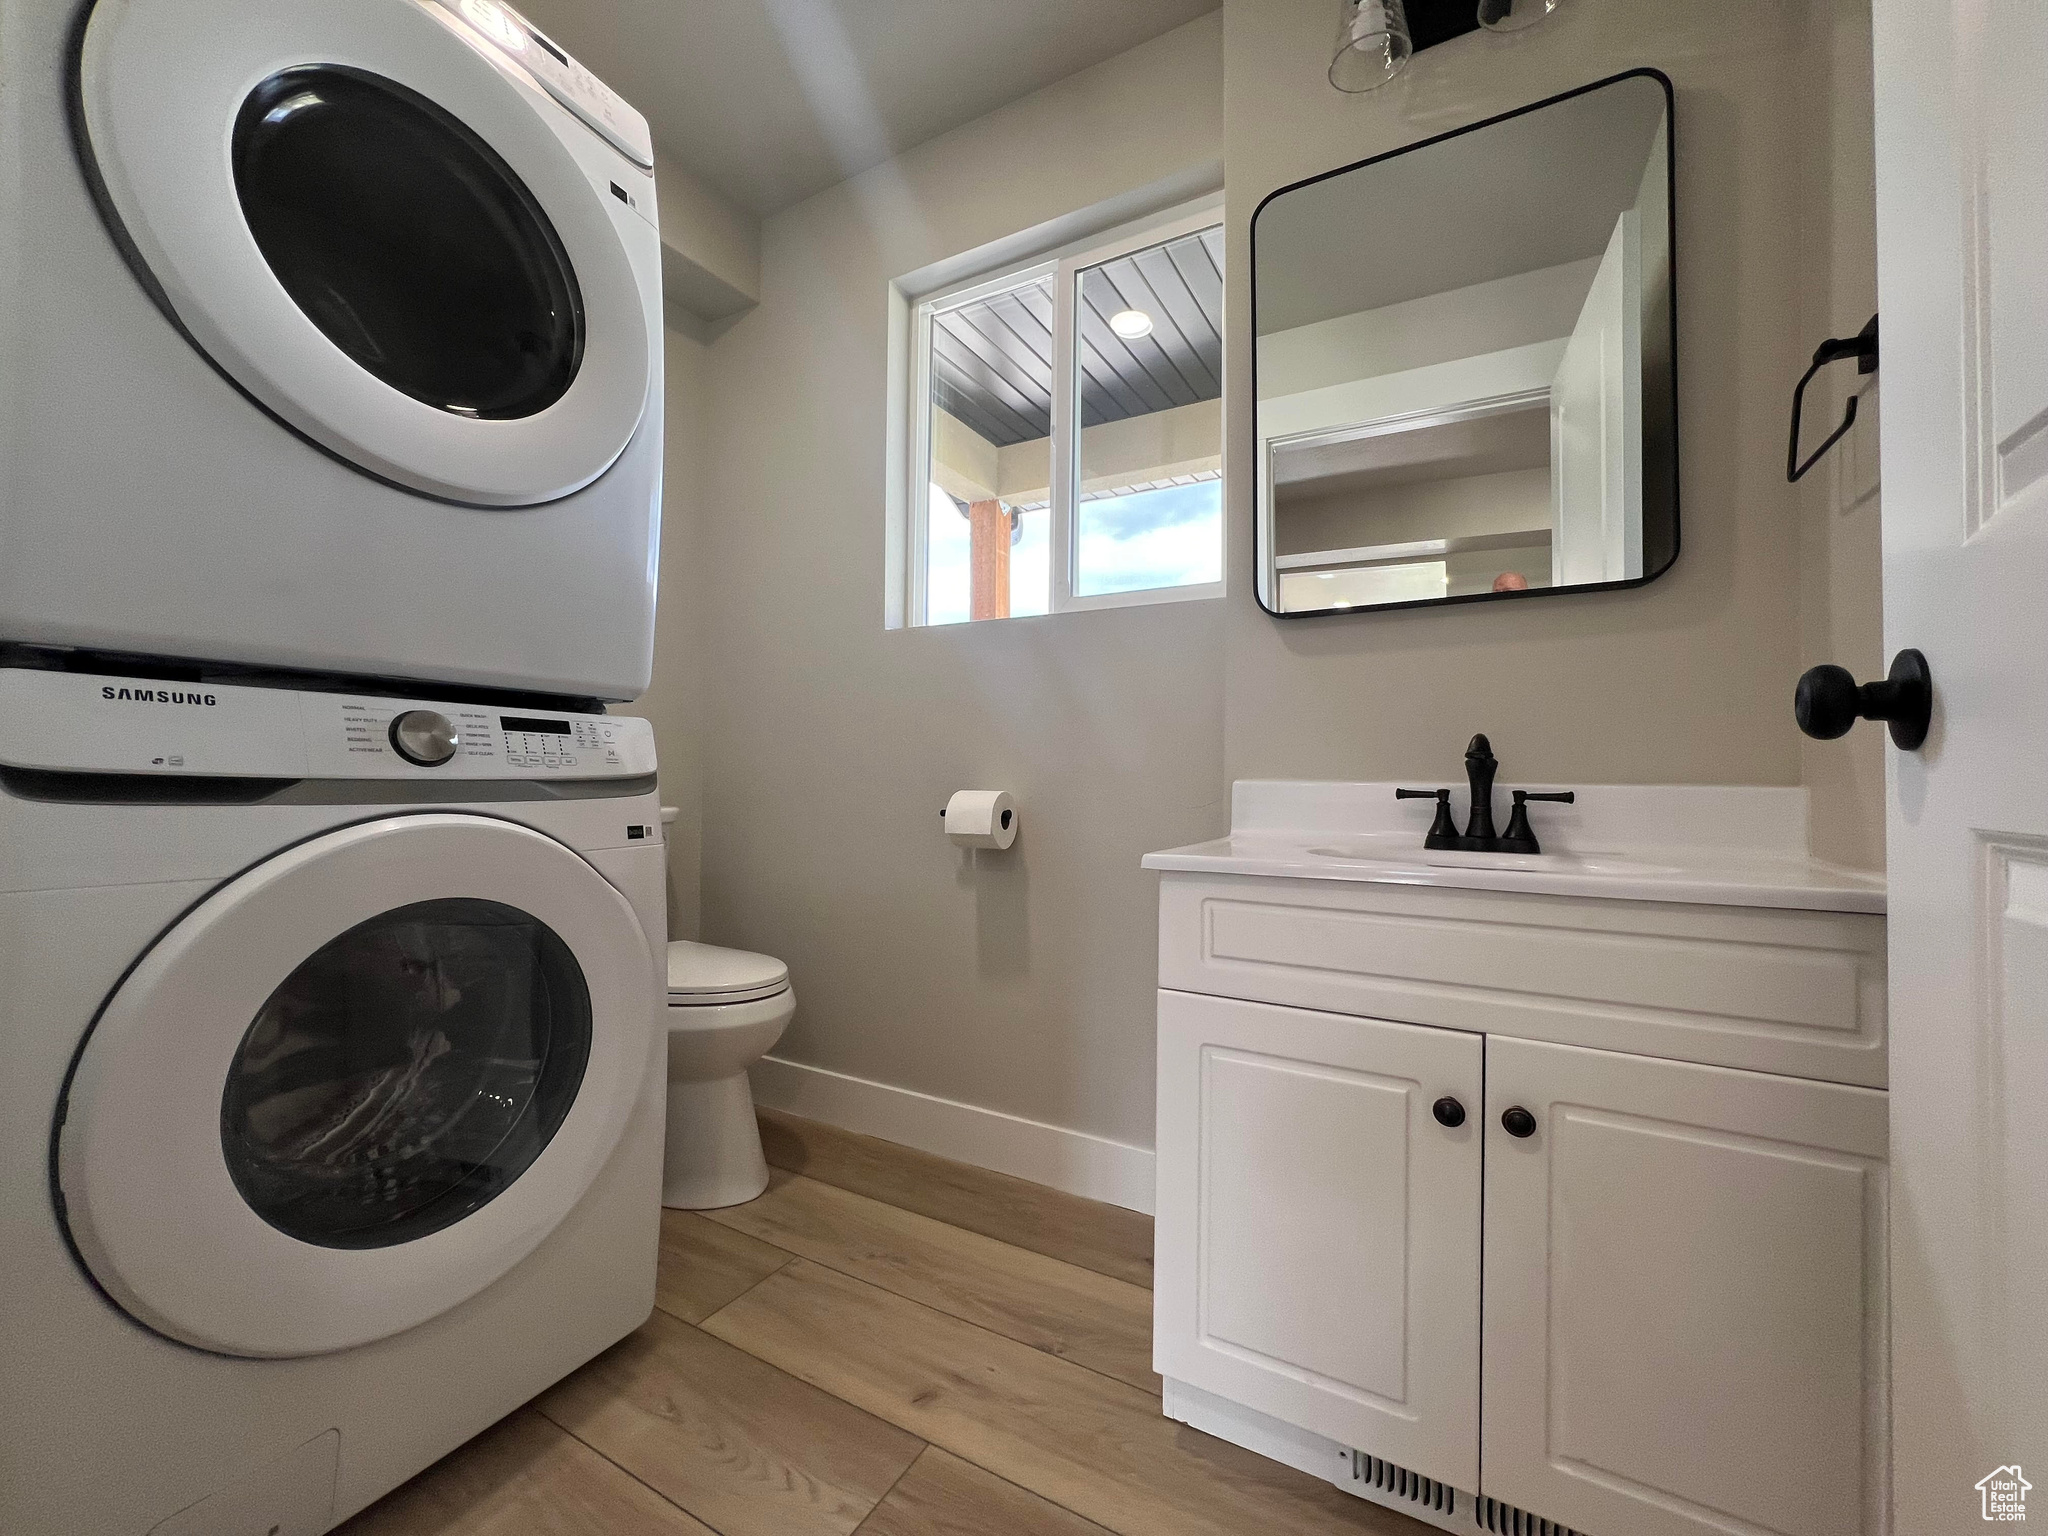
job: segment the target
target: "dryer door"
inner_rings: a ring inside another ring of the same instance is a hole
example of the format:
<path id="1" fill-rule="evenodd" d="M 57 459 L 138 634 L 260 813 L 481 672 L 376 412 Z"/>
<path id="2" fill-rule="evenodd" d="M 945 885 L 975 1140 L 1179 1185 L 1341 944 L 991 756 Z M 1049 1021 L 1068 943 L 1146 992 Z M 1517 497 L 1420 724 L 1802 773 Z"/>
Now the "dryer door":
<path id="1" fill-rule="evenodd" d="M 343 1349 L 409 1329 L 473 1296 L 529 1254 L 574 1207 L 615 1148 L 648 1072 L 656 1001 L 651 951 L 628 901 L 575 852 L 532 830 L 472 814 L 416 814 L 363 823 L 301 843 L 229 882 L 165 932 L 112 993 L 80 1049 L 58 1118 L 54 1170 L 67 1230 L 79 1255 L 111 1299 L 147 1326 L 204 1350 L 283 1358 Z"/>
<path id="2" fill-rule="evenodd" d="M 229 378 L 268 411 L 333 454 L 382 479 L 435 497 L 483 505 L 526 505 L 566 496 L 605 473 L 634 434 L 649 398 L 653 296 L 643 291 L 619 231 L 641 221 L 580 166 L 564 132 L 608 162 L 614 154 L 454 10 L 402 0 L 211 0 L 100 0 L 83 32 L 77 79 L 82 157 L 94 172 L 110 225 L 165 311 Z"/>

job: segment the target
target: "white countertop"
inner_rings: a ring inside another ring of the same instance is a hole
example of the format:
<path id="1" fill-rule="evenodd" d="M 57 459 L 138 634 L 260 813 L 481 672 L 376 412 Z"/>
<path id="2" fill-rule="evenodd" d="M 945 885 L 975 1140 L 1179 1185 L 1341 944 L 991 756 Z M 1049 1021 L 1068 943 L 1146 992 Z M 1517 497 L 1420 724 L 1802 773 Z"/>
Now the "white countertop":
<path id="1" fill-rule="evenodd" d="M 1883 875 L 1833 866 L 1807 854 L 1804 789 L 1703 786 L 1596 786 L 1580 790 L 1577 805 L 1532 804 L 1531 819 L 1545 852 L 1534 856 L 1428 851 L 1421 844 L 1436 807 L 1430 801 L 1395 801 L 1393 784 L 1338 784 L 1289 781 L 1242 781 L 1233 788 L 1233 832 L 1224 838 L 1145 856 L 1144 868 L 1172 872 L 1349 881 L 1631 900 L 1871 913 L 1887 910 Z M 1497 790 L 1496 821 L 1504 827 L 1510 794 Z M 1453 793 L 1454 816 L 1463 827 L 1466 794 Z"/>

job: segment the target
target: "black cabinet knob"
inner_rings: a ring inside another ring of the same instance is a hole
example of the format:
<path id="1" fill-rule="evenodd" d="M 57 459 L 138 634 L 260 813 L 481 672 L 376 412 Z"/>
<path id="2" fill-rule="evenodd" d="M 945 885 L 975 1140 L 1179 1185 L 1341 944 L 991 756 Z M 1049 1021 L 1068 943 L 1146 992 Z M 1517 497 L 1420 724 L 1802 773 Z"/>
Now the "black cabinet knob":
<path id="1" fill-rule="evenodd" d="M 1460 1101 L 1453 1097 L 1446 1096 L 1438 1099 L 1432 1106 L 1432 1113 L 1437 1122 L 1447 1128 L 1455 1128 L 1462 1125 L 1466 1119 L 1466 1112 Z"/>
<path id="2" fill-rule="evenodd" d="M 1833 664 L 1813 667 L 1800 678 L 1795 694 L 1795 715 L 1803 733 L 1820 740 L 1833 740 L 1846 734 L 1859 719 L 1887 722 L 1894 744 L 1902 750 L 1916 750 L 1925 742 L 1931 717 L 1932 692 L 1930 672 L 1922 652 L 1908 648 L 1896 655 L 1886 681 L 1859 685 L 1849 671 Z"/>
<path id="3" fill-rule="evenodd" d="M 1527 1138 L 1533 1135 L 1537 1127 L 1537 1122 L 1533 1114 L 1524 1107 L 1518 1105 L 1508 1108 L 1502 1115 L 1501 1122 L 1504 1129 L 1511 1135 L 1518 1138 Z"/>

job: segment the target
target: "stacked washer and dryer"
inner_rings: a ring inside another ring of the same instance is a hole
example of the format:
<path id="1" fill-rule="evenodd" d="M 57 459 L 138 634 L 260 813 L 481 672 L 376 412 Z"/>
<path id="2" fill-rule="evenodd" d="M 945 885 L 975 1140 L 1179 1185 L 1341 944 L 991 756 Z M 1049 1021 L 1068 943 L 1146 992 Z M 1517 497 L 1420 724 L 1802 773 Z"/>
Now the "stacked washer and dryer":
<path id="1" fill-rule="evenodd" d="M 665 988 L 664 855 L 649 728 L 603 711 L 649 682 L 662 441 L 660 257 L 650 139 L 640 116 L 497 0 L 0 0 L 0 869 L 0 1530 L 30 1536 L 318 1536 L 639 1325 L 652 1307 L 663 1133 L 656 1017 Z"/>

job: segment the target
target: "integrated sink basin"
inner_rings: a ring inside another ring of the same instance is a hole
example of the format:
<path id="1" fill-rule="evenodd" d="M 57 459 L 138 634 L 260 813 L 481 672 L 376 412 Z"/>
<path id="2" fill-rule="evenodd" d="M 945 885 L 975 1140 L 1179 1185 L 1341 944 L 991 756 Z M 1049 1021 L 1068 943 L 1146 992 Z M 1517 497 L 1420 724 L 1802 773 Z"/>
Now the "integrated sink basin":
<path id="1" fill-rule="evenodd" d="M 1349 861 L 1391 862 L 1443 869 L 1462 869 L 1615 876 L 1667 875 L 1679 872 L 1679 865 L 1639 861 L 1604 853 L 1547 853 L 1532 855 L 1435 850 L 1402 854 L 1382 841 L 1345 843 L 1310 847 L 1307 851 L 1316 857 Z"/>

